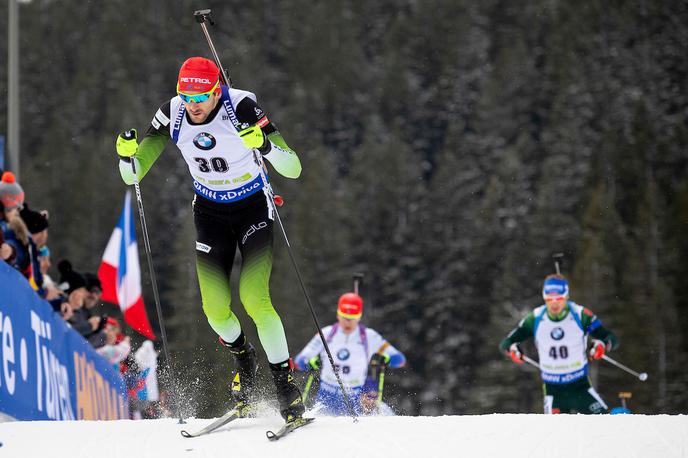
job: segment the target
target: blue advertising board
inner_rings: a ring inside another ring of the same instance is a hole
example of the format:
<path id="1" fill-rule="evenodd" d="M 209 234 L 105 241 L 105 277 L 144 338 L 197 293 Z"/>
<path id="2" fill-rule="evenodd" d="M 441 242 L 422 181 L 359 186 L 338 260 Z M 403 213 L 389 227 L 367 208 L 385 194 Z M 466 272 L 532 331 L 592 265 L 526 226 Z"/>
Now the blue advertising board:
<path id="1" fill-rule="evenodd" d="M 126 392 L 122 377 L 81 335 L 72 329 L 52 308 L 46 301 L 40 299 L 23 276 L 4 262 L 0 262 L 0 413 L 18 420 L 75 420 L 86 419 L 99 420 L 128 418 Z"/>

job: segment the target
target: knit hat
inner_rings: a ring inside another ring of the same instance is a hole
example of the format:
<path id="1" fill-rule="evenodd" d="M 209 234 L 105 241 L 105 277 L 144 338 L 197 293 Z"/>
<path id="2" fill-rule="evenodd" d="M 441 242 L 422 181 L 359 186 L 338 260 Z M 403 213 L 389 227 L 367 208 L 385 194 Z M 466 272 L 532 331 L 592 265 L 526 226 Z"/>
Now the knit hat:
<path id="1" fill-rule="evenodd" d="M 42 213 L 30 210 L 28 204 L 25 204 L 20 212 L 20 216 L 24 221 L 31 234 L 36 234 L 41 232 L 49 227 L 48 218 Z"/>
<path id="2" fill-rule="evenodd" d="M 345 293 L 339 298 L 337 315 L 344 318 L 351 319 L 360 319 L 362 315 L 363 305 L 363 300 L 358 294 L 352 293 Z"/>
<path id="3" fill-rule="evenodd" d="M 187 94 L 203 93 L 208 92 L 217 84 L 221 73 L 215 63 L 208 59 L 201 57 L 191 57 L 184 62 L 180 69 L 177 86 L 177 91 Z"/>
<path id="4" fill-rule="evenodd" d="M 71 263 L 67 260 L 63 260 L 58 263 L 58 270 L 60 273 L 60 283 L 59 288 L 68 294 L 79 288 L 86 288 L 86 281 L 83 275 L 73 270 Z"/>
<path id="5" fill-rule="evenodd" d="M 93 292 L 93 289 L 96 288 L 102 290 L 102 287 L 100 279 L 96 275 L 92 273 L 87 272 L 83 274 L 86 284 L 86 288 L 91 292 Z"/>
<path id="6" fill-rule="evenodd" d="M 14 174 L 11 172 L 7 171 L 2 174 L 0 181 L 0 201 L 6 210 L 7 210 L 23 206 L 25 194 L 22 188 L 16 180 Z"/>

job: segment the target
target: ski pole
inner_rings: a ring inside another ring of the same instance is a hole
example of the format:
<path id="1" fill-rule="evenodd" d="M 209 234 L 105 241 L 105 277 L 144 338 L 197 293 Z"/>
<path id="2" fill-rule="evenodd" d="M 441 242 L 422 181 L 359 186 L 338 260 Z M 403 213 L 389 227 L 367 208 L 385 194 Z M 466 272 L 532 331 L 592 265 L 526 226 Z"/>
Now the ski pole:
<path id="1" fill-rule="evenodd" d="M 302 403 L 306 403 L 307 400 L 309 395 L 310 390 L 314 380 L 314 373 L 311 371 L 309 374 L 307 381 L 305 385 L 304 390 L 302 396 Z"/>
<path id="2" fill-rule="evenodd" d="M 166 367 L 170 376 L 173 388 L 174 402 L 179 420 L 179 424 L 184 424 L 185 422 L 181 414 L 177 389 L 176 379 L 168 349 L 166 331 L 160 302 L 159 295 L 152 257 L 150 244 L 141 193 L 134 159 L 130 158 L 134 179 L 134 184 L 137 202 L 137 206 L 144 240 L 144 244 L 151 281 L 160 328 L 164 354 L 165 354 Z"/>
<path id="3" fill-rule="evenodd" d="M 357 416 L 347 392 L 340 377 L 338 369 L 334 362 L 330 349 L 322 332 L 322 328 L 312 305 L 310 297 L 307 292 L 289 242 L 284 225 L 279 214 L 272 189 L 267 179 L 265 168 L 260 152 L 254 149 L 253 151 L 255 163 L 259 166 L 264 191 L 268 197 L 271 213 L 274 214 L 282 233 L 290 259 L 309 309 L 340 388 L 344 399 L 350 414 L 355 421 L 357 421 Z M 211 18 L 211 9 L 195 11 L 194 15 L 197 22 L 200 24 L 217 65 L 228 88 L 231 86 L 229 77 L 221 63 L 205 24 L 206 19 L 212 26 L 214 23 Z"/>
<path id="4" fill-rule="evenodd" d="M 540 366 L 538 362 L 534 360 L 527 356 L 528 355 L 523 354 L 523 360 L 529 364 L 539 369 L 540 369 Z"/>
<path id="5" fill-rule="evenodd" d="M 648 374 L 644 372 L 643 373 L 639 373 L 633 370 L 613 359 L 605 354 L 601 357 L 608 362 L 638 378 L 641 381 L 646 381 L 648 377 Z"/>
<path id="6" fill-rule="evenodd" d="M 378 394 L 377 398 L 378 402 L 382 402 L 383 393 L 385 376 L 385 368 L 384 365 L 381 369 L 379 376 L 378 390 Z"/>

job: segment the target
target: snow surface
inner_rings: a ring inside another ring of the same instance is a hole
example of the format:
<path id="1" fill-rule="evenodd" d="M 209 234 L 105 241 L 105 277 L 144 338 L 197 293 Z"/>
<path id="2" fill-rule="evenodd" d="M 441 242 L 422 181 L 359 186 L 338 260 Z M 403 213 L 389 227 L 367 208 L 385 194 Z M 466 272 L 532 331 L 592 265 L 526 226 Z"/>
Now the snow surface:
<path id="1" fill-rule="evenodd" d="M 415 458 L 446 457 L 544 457 L 548 458 L 569 457 L 656 457 L 661 458 L 688 457 L 688 416 L 613 415 L 609 416 L 510 414 L 493 414 L 478 416 L 407 417 L 365 417 L 354 423 L 351 418 L 318 417 L 315 422 L 275 442 L 266 440 L 265 430 L 279 428 L 281 421 L 278 416 L 238 420 L 207 436 L 189 439 L 180 436 L 181 429 L 194 430 L 208 424 L 208 419 L 192 419 L 184 426 L 174 419 L 128 421 L 16 422 L 0 423 L 0 458 L 47 457 L 94 458 L 182 457 L 186 458 L 209 457 L 333 458 L 338 457 L 411 457 Z"/>

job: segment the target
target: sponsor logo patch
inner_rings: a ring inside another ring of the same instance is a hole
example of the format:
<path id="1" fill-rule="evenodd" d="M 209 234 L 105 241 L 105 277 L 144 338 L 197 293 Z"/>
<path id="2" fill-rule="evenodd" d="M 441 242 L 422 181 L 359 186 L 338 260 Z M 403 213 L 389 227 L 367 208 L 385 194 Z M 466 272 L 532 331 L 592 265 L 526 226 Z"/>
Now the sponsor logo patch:
<path id="1" fill-rule="evenodd" d="M 202 132 L 194 137 L 193 142 L 196 147 L 202 150 L 206 151 L 211 149 L 216 146 L 216 140 L 210 133 Z"/>
<path id="2" fill-rule="evenodd" d="M 206 253 L 208 253 L 211 251 L 212 247 L 208 245 L 204 244 L 200 242 L 196 241 L 196 250 Z"/>
<path id="3" fill-rule="evenodd" d="M 267 223 L 263 221 L 262 221 L 256 225 L 252 224 L 245 234 L 242 239 L 242 245 L 246 243 L 247 238 L 253 234 L 257 231 L 266 227 L 267 227 Z"/>
<path id="4" fill-rule="evenodd" d="M 189 77 L 181 77 L 180 80 L 182 82 L 198 83 L 207 84 L 212 84 L 212 83 L 209 79 L 205 78 Z"/>
<path id="5" fill-rule="evenodd" d="M 348 359 L 350 357 L 350 353 L 348 349 L 344 348 L 342 349 L 340 349 L 337 353 L 337 357 L 338 359 L 343 361 Z"/>
<path id="6" fill-rule="evenodd" d="M 560 327 L 556 327 L 551 331 L 550 336 L 555 340 L 557 341 L 562 340 L 565 334 L 562 328 Z"/>

